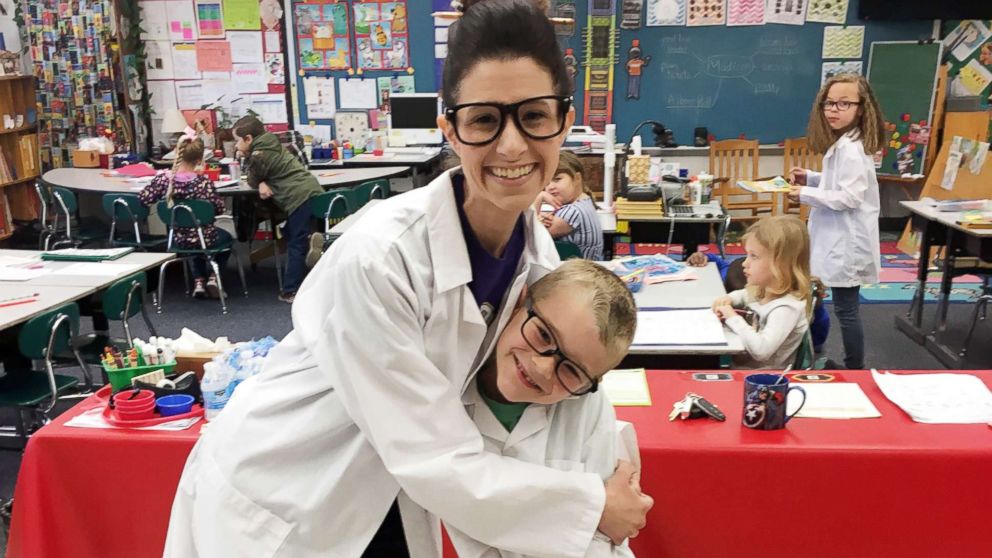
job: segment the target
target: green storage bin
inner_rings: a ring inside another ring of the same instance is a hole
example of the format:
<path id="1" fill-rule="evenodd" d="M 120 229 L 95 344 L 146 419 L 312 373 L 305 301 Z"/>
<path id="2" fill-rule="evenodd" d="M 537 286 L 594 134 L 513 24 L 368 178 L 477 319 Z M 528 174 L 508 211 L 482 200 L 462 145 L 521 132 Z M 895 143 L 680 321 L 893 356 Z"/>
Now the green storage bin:
<path id="1" fill-rule="evenodd" d="M 109 369 L 104 363 L 103 368 L 107 375 L 110 383 L 114 392 L 131 387 L 131 380 L 135 377 L 158 370 L 164 371 L 166 375 L 171 374 L 178 364 L 174 361 L 168 364 L 150 365 L 120 369 Z"/>

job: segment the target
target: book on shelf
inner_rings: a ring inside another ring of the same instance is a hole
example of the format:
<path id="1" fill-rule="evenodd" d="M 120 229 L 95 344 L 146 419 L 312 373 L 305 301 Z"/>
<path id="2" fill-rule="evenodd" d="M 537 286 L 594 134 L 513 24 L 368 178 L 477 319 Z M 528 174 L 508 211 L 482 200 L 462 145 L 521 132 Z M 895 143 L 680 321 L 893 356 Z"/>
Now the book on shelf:
<path id="1" fill-rule="evenodd" d="M 742 189 L 746 190 L 753 193 L 789 193 L 791 185 L 780 175 L 770 179 L 753 181 L 741 180 L 737 181 L 737 186 Z"/>
<path id="2" fill-rule="evenodd" d="M 0 191 L 0 238 L 5 238 L 13 233 L 13 221 L 7 197 L 4 192 Z"/>
<path id="3" fill-rule="evenodd" d="M 3 149 L 0 149 L 0 183 L 6 183 L 11 182 L 17 179 L 16 171 L 10 166 L 5 153 Z"/>
<path id="4" fill-rule="evenodd" d="M 24 135 L 19 138 L 19 143 L 21 166 L 25 176 L 33 176 L 39 174 L 39 169 L 38 165 L 39 153 L 37 138 L 34 134 Z"/>

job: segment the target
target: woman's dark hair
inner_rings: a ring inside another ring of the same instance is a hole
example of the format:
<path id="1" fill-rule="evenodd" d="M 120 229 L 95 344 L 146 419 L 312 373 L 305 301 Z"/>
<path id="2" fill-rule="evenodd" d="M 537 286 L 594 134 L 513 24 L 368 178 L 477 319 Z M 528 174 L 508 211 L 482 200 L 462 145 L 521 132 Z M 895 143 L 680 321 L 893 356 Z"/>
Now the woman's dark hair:
<path id="1" fill-rule="evenodd" d="M 550 74 L 554 84 L 555 94 L 565 96 L 570 93 L 569 81 L 560 47 L 557 41 L 553 25 L 533 0 L 464 0 L 464 14 L 450 26 L 448 38 L 448 54 L 443 68 L 442 95 L 445 106 L 455 106 L 461 80 L 478 63 L 485 60 L 504 60 L 526 57 L 533 60 Z"/>
<path id="2" fill-rule="evenodd" d="M 265 128 L 261 121 L 256 117 L 248 115 L 241 118 L 233 125 L 233 132 L 236 137 L 241 138 L 250 135 L 253 139 L 265 133 Z"/>

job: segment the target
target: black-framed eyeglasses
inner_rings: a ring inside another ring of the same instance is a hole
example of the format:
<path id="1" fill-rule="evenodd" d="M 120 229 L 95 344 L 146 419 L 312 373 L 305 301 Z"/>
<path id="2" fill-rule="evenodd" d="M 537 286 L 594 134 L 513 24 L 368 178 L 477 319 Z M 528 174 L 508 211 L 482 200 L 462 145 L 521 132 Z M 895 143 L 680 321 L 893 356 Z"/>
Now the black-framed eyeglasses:
<path id="1" fill-rule="evenodd" d="M 833 110 L 837 110 L 842 112 L 847 110 L 854 106 L 861 104 L 857 101 L 849 101 L 845 100 L 837 101 L 831 101 L 827 100 L 822 103 L 822 107 L 824 111 Z"/>
<path id="2" fill-rule="evenodd" d="M 555 368 L 555 374 L 558 381 L 570 394 L 578 396 L 597 391 L 598 385 L 584 369 L 563 354 L 553 333 L 545 320 L 537 314 L 533 307 L 532 301 L 528 299 L 526 303 L 527 317 L 521 326 L 521 335 L 530 347 L 541 356 L 555 356 L 559 359 Z"/>
<path id="3" fill-rule="evenodd" d="M 464 144 L 476 146 L 489 144 L 498 138 L 505 127 L 508 115 L 512 118 L 517 128 L 526 136 L 535 140 L 545 140 L 559 135 L 564 129 L 566 117 L 573 99 L 571 96 L 560 96 L 550 95 L 531 98 L 510 104 L 478 102 L 455 105 L 445 110 L 445 117 L 453 126 L 458 140 Z"/>

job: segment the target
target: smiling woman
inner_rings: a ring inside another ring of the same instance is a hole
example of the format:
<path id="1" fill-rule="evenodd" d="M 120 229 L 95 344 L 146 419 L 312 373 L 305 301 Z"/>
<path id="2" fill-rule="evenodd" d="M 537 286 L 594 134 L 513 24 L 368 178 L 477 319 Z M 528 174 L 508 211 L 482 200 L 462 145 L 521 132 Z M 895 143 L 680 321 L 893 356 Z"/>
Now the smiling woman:
<path id="1" fill-rule="evenodd" d="M 240 384 L 236 395 L 201 437 L 186 466 L 174 501 L 165 557 L 438 556 L 438 519 L 484 545 L 529 555 L 584 556 L 597 529 L 618 544 L 642 528 L 652 499 L 640 493 L 631 465 L 623 464 L 607 482 L 598 474 L 554 469 L 486 452 L 479 429 L 468 416 L 460 396 L 492 349 L 526 286 L 560 265 L 551 237 L 537 224 L 529 207 L 557 167 L 559 149 L 574 118 L 567 97 L 567 76 L 551 22 L 530 2 L 522 0 L 477 1 L 451 26 L 444 78 L 444 101 L 450 112 L 438 123 L 463 163 L 426 186 L 375 206 L 334 244 L 302 284 L 292 308 L 294 330 L 270 353 L 264 372 Z M 602 364 L 581 352 L 574 355 L 585 367 Z M 590 393 L 587 400 L 608 406 L 600 393 Z M 532 536 L 537 521 L 546 529 L 541 537 Z"/>

